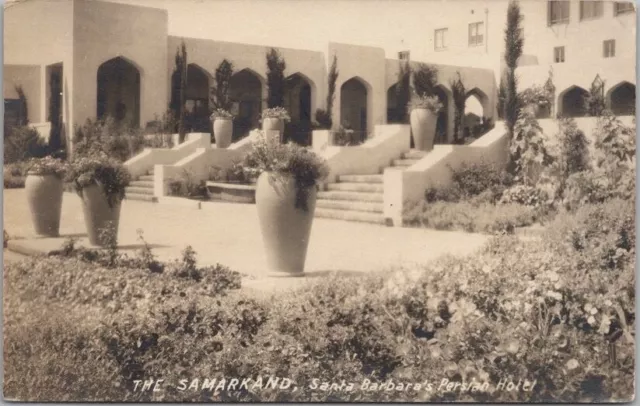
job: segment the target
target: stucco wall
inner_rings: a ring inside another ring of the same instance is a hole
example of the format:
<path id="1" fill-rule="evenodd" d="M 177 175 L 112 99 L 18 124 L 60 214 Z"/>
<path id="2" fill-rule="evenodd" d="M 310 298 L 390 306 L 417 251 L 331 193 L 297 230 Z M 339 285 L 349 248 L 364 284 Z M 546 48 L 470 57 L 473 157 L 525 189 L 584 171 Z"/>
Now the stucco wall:
<path id="1" fill-rule="evenodd" d="M 207 39 L 185 38 L 170 36 L 168 42 L 166 67 L 167 85 L 170 90 L 170 79 L 175 66 L 174 57 L 183 40 L 186 46 L 188 63 L 196 64 L 206 72 L 211 78 L 215 77 L 215 71 L 222 60 L 227 59 L 233 64 L 235 74 L 244 69 L 248 69 L 258 75 L 263 85 L 263 108 L 266 108 L 267 89 L 266 84 L 266 54 L 270 48 L 262 46 L 218 41 Z M 277 48 L 286 63 L 285 76 L 289 76 L 298 73 L 308 81 L 311 87 L 311 108 L 313 116 L 316 108 L 323 106 L 326 89 L 325 78 L 326 74 L 325 69 L 324 55 L 320 52 L 282 48 Z"/>
<path id="2" fill-rule="evenodd" d="M 75 0 L 74 5 L 74 116 L 75 123 L 82 123 L 88 118 L 95 118 L 97 111 L 97 71 L 101 64 L 115 57 L 122 57 L 137 67 L 140 72 L 140 122 L 142 126 L 154 119 L 154 115 L 161 115 L 168 109 L 168 96 L 166 64 L 167 60 L 167 36 L 168 18 L 166 10 L 86 0 Z"/>
<path id="3" fill-rule="evenodd" d="M 29 119 L 33 122 L 45 122 L 47 118 L 47 106 L 46 97 L 47 91 L 46 66 L 61 63 L 63 64 L 63 114 L 66 124 L 66 132 L 70 133 L 72 120 L 71 115 L 71 102 L 70 98 L 73 88 L 73 13 L 74 3 L 70 0 L 53 1 L 43 0 L 34 0 L 26 2 L 16 3 L 4 10 L 4 60 L 5 78 L 9 77 L 13 78 L 16 71 L 11 69 L 11 65 L 24 65 L 39 66 L 39 89 L 36 91 L 33 85 L 29 85 L 29 93 L 25 87 L 28 99 L 29 107 Z M 30 73 L 28 81 L 35 82 Z M 5 90 L 7 85 L 5 80 Z"/>
<path id="4" fill-rule="evenodd" d="M 4 99 L 19 99 L 18 95 L 16 91 L 16 86 L 22 86 L 25 95 L 27 100 L 28 117 L 29 123 L 37 123 L 41 121 L 41 105 L 40 101 L 41 93 L 41 67 L 30 65 L 4 65 L 3 69 L 3 91 Z"/>

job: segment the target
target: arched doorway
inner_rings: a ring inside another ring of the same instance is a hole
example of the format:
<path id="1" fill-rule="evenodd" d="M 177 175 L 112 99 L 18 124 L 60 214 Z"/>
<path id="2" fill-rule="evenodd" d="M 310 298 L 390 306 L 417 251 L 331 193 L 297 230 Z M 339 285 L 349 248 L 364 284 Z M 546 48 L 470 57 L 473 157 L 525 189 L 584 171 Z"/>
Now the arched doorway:
<path id="1" fill-rule="evenodd" d="M 121 57 L 116 57 L 105 62 L 99 66 L 97 74 L 97 119 L 105 119 L 110 116 L 118 122 L 135 127 L 139 127 L 140 123 L 140 83 L 141 81 L 139 69 L 131 62 Z"/>
<path id="2" fill-rule="evenodd" d="M 185 111 L 186 109 L 185 121 L 186 127 L 188 132 L 199 132 L 212 133 L 212 125 L 209 118 L 210 114 L 209 106 L 210 80 L 210 76 L 206 71 L 196 64 L 189 64 L 187 68 L 187 82 L 185 100 Z"/>
<path id="3" fill-rule="evenodd" d="M 343 83 L 340 90 L 340 125 L 347 129 L 352 129 L 354 132 L 354 139 L 363 142 L 367 137 L 367 114 L 368 92 L 367 87 L 361 79 L 354 77 Z"/>
<path id="4" fill-rule="evenodd" d="M 577 86 L 572 86 L 564 91 L 559 95 L 558 110 L 559 115 L 565 117 L 581 117 L 586 115 L 585 107 L 585 101 L 589 94 L 585 89 Z"/>
<path id="5" fill-rule="evenodd" d="M 636 100 L 636 86 L 633 84 L 625 81 L 618 84 L 609 90 L 607 97 L 607 101 L 610 109 L 614 115 L 634 115 Z"/>
<path id="6" fill-rule="evenodd" d="M 229 97 L 232 104 L 232 112 L 235 117 L 233 123 L 233 136 L 232 138 L 234 142 L 246 136 L 253 129 L 259 128 L 262 103 L 262 98 L 263 80 L 258 74 L 249 69 L 244 69 L 232 75 L 229 85 Z"/>
<path id="7" fill-rule="evenodd" d="M 285 125 L 284 137 L 285 141 L 292 141 L 304 146 L 311 145 L 312 97 L 312 82 L 302 74 L 296 73 L 286 78 L 285 87 L 285 107 L 289 113 L 292 121 Z"/>
<path id="8" fill-rule="evenodd" d="M 440 144 L 447 143 L 449 131 L 449 90 L 440 85 L 434 88 L 434 92 L 437 97 L 442 105 L 442 107 L 438 115 L 436 126 L 436 130 L 435 143 Z"/>
<path id="9" fill-rule="evenodd" d="M 394 124 L 407 123 L 406 109 L 404 109 L 399 105 L 398 88 L 398 84 L 396 83 L 390 87 L 387 91 L 387 123 Z"/>

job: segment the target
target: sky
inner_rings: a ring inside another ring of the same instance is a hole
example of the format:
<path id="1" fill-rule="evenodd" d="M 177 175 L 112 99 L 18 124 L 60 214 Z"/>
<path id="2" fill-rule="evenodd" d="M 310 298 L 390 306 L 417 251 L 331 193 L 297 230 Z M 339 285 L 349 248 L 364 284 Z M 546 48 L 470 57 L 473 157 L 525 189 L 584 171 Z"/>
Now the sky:
<path id="1" fill-rule="evenodd" d="M 413 54 L 419 54 L 421 49 L 427 46 L 428 35 L 445 15 L 454 15 L 462 8 L 478 2 L 463 0 L 249 0 L 108 0 L 112 1 L 167 9 L 169 13 L 169 34 L 177 36 L 208 38 L 224 41 L 322 51 L 326 51 L 328 42 L 341 42 L 359 45 L 376 46 L 385 49 L 387 56 L 392 58 L 401 50 L 411 50 Z"/>

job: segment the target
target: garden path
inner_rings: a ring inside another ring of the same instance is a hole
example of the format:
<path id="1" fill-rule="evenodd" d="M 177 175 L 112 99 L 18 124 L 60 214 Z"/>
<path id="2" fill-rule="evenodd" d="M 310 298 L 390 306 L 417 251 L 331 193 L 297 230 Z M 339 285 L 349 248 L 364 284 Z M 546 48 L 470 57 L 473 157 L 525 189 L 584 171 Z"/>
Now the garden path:
<path id="1" fill-rule="evenodd" d="M 263 289 L 276 289 L 287 286 L 295 286 L 335 272 L 345 275 L 359 275 L 367 272 L 384 271 L 428 262 L 443 254 L 466 255 L 477 249 L 489 238 L 485 235 L 435 230 L 392 227 L 319 218 L 314 219 L 306 264 L 306 278 L 266 278 L 265 259 L 255 205 L 208 202 L 203 203 L 201 209 L 171 205 L 124 200 L 122 208 L 119 232 L 120 250 L 134 254 L 141 246 L 136 230 L 143 230 L 145 240 L 152 246 L 154 254 L 161 260 L 177 259 L 185 247 L 190 244 L 196 252 L 198 263 L 202 265 L 212 265 L 218 262 L 249 276 L 243 285 Z M 4 189 L 4 227 L 11 239 L 21 237 L 38 250 L 59 249 L 67 236 L 80 237 L 79 244 L 87 244 L 81 205 L 77 195 L 68 192 L 64 194 L 61 224 L 61 239 L 34 239 L 29 211 L 24 189 Z"/>

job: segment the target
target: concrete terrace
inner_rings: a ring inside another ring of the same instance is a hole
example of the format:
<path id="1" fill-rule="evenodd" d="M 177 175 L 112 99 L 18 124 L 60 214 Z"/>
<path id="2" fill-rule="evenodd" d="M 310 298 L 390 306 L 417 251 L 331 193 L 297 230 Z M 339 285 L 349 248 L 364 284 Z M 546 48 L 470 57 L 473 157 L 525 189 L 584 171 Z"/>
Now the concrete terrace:
<path id="1" fill-rule="evenodd" d="M 119 232 L 119 244 L 122 251 L 134 254 L 141 246 L 136 230 L 143 230 L 145 240 L 152 246 L 154 254 L 161 260 L 177 259 L 185 247 L 190 244 L 197 253 L 198 264 L 204 265 L 223 264 L 246 275 L 244 285 L 264 289 L 302 285 L 307 281 L 336 272 L 346 275 L 356 275 L 425 263 L 445 254 L 466 255 L 479 248 L 489 237 L 484 235 L 468 233 L 392 227 L 319 218 L 314 219 L 306 264 L 306 278 L 270 278 L 266 276 L 265 258 L 255 205 L 203 202 L 199 210 L 195 204 L 187 206 L 124 200 L 122 208 Z M 45 252 L 58 249 L 69 236 L 78 237 L 80 245 L 88 245 L 80 199 L 73 193 L 64 193 L 60 238 L 38 238 L 34 235 L 24 189 L 4 189 L 4 227 L 10 237 L 9 250 Z"/>

